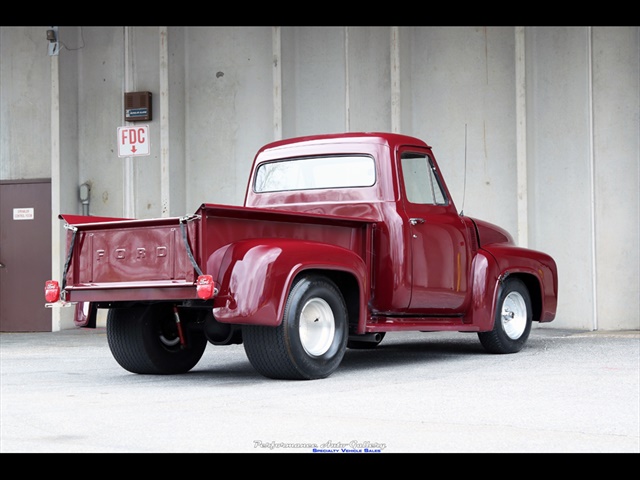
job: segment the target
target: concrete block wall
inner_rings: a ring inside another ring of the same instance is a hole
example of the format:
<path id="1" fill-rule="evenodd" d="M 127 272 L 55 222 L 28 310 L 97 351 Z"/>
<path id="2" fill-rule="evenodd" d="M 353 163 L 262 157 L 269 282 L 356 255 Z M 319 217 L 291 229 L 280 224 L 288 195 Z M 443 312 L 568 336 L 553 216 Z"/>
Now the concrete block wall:
<path id="1" fill-rule="evenodd" d="M 58 56 L 47 55 L 46 27 L 0 27 L 0 179 L 52 177 L 54 210 L 82 213 L 76 193 L 79 183 L 91 183 L 91 215 L 149 217 L 190 214 L 203 202 L 241 204 L 253 155 L 262 144 L 278 138 L 317 133 L 365 130 L 397 131 L 422 138 L 432 145 L 459 210 L 508 228 L 521 244 L 553 254 L 561 270 L 558 318 L 548 327 L 586 329 L 640 329 L 640 231 L 638 226 L 640 214 L 640 27 L 59 27 L 62 48 Z M 152 91 L 154 116 L 150 123 L 151 155 L 124 159 L 117 156 L 116 129 L 124 124 L 123 95 L 124 91 Z M 58 225 L 53 270 L 63 267 L 62 235 Z"/>

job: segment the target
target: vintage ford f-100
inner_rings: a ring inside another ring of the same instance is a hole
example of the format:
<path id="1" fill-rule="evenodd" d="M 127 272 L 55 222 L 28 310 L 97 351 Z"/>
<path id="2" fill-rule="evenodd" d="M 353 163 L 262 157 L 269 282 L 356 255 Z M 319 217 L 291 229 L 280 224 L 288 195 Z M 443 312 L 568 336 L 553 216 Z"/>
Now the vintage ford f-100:
<path id="1" fill-rule="evenodd" d="M 106 324 L 107 341 L 114 358 L 127 371 L 142 374 L 168 374 L 189 372 L 200 360 L 207 345 L 242 344 L 252 366 L 266 377 L 281 379 L 319 379 L 335 372 L 348 348 L 374 348 L 389 331 L 443 331 L 476 332 L 488 353 L 511 353 L 519 351 L 527 341 L 533 321 L 549 322 L 555 319 L 558 287 L 556 263 L 548 254 L 516 246 L 510 234 L 496 226 L 458 213 L 430 146 L 417 138 L 391 133 L 350 133 L 302 137 L 269 143 L 257 152 L 249 177 L 243 206 L 203 203 L 192 216 L 151 219 L 125 219 L 61 214 L 66 223 L 68 255 L 61 284 L 54 280 L 45 283 L 47 304 L 76 304 L 76 325 L 87 328 L 96 327 L 96 309 L 108 309 Z"/>

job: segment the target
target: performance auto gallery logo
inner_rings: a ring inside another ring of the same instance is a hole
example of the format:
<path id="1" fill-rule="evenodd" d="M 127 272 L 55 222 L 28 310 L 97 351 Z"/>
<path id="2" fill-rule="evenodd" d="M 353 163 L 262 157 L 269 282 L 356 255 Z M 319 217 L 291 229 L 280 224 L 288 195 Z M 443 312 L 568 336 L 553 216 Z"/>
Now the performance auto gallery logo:
<path id="1" fill-rule="evenodd" d="M 363 442 L 353 440 L 347 443 L 328 441 L 322 444 L 308 443 L 291 443 L 270 441 L 266 442 L 256 440 L 254 443 L 254 448 L 264 448 L 272 450 L 277 449 L 307 449 L 314 453 L 382 453 L 387 446 L 383 443 L 365 441 Z"/>

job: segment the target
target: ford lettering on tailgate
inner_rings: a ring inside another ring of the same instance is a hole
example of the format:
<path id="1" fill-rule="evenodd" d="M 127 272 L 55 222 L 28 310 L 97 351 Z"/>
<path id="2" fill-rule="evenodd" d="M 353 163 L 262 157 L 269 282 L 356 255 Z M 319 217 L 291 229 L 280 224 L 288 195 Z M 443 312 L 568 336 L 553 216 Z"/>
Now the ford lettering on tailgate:
<path id="1" fill-rule="evenodd" d="M 181 241 L 178 228 L 172 227 L 163 228 L 137 228 L 118 230 L 110 230 L 87 232 L 84 241 L 83 249 L 89 249 L 92 253 L 93 262 L 88 270 L 80 269 L 82 277 L 89 273 L 89 278 L 80 278 L 82 282 L 100 283 L 126 281 L 159 280 L 171 280 L 184 277 L 192 268 L 186 255 L 175 255 L 176 244 Z M 181 248 L 181 253 L 185 250 Z"/>

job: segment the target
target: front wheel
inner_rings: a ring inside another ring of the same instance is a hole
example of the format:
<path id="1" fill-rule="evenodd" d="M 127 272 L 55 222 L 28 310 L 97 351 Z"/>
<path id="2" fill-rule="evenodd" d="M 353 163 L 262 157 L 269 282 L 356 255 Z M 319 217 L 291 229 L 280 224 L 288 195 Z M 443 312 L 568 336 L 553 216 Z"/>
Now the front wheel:
<path id="1" fill-rule="evenodd" d="M 184 373 L 192 369 L 201 358 L 207 345 L 207 340 L 203 331 L 189 328 L 189 322 L 181 321 L 185 342 L 181 344 L 173 308 L 170 304 L 141 305 L 125 308 L 117 308 L 109 310 L 106 326 L 107 339 L 112 355 L 123 368 L 133 373 L 144 374 L 175 374 Z M 180 316 L 187 320 L 189 316 L 185 313 Z"/>
<path id="2" fill-rule="evenodd" d="M 294 284 L 288 296 L 281 325 L 274 327 L 248 325 L 243 327 L 242 335 L 245 351 L 250 362 L 257 371 L 267 377 L 277 379 L 307 380 L 327 377 L 337 369 L 345 353 L 348 334 L 348 314 L 343 296 L 333 282 L 323 276 L 309 275 L 301 278 Z"/>
<path id="3" fill-rule="evenodd" d="M 478 335 L 481 343 L 488 352 L 501 354 L 518 352 L 522 349 L 529 336 L 532 324 L 532 309 L 530 297 L 528 290 L 522 281 L 514 277 L 506 279 L 501 285 L 497 303 L 493 329 L 488 332 L 479 332 Z"/>

